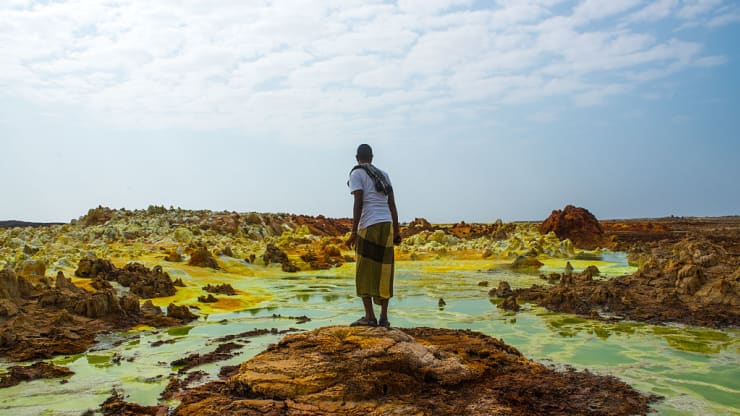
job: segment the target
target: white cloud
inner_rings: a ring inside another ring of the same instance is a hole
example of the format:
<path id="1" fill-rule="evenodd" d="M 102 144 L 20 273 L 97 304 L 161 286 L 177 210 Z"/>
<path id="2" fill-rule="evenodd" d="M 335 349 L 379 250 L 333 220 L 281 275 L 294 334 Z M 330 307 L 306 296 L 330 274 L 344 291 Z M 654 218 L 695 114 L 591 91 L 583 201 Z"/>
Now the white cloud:
<path id="1" fill-rule="evenodd" d="M 709 12 L 722 4 L 723 0 L 683 0 L 682 5 L 677 14 L 678 17 L 685 19 L 692 19 L 698 16 Z"/>
<path id="2" fill-rule="evenodd" d="M 399 0 L 398 4 L 400 9 L 405 12 L 413 13 L 432 14 L 440 12 L 456 6 L 469 6 L 474 0 Z"/>
<path id="3" fill-rule="evenodd" d="M 575 20 L 585 23 L 595 20 L 601 19 L 625 12 L 637 6 L 640 2 L 640 0 L 613 0 L 609 1 L 597 0 L 585 0 L 575 8 L 573 16 Z"/>
<path id="4" fill-rule="evenodd" d="M 654 21 L 666 18 L 671 15 L 671 14 L 679 3 L 679 0 L 657 0 L 650 2 L 643 8 L 631 14 L 628 18 L 629 21 L 637 22 L 638 21 Z"/>
<path id="5" fill-rule="evenodd" d="M 406 71 L 413 74 L 433 74 L 451 70 L 460 64 L 474 59 L 487 48 L 488 32 L 484 26 L 464 26 L 441 31 L 436 31 L 428 33 L 419 38 L 417 42 L 407 55 L 404 65 Z"/>
<path id="6" fill-rule="evenodd" d="M 712 67 L 721 65 L 725 64 L 728 60 L 726 56 L 721 56 L 707 56 L 697 59 L 693 64 L 700 67 Z"/>
<path id="7" fill-rule="evenodd" d="M 719 1 L 679 0 L 564 1 L 556 0 L 501 1 L 481 4 L 468 0 L 402 0 L 398 2 L 326 0 L 307 3 L 298 0 L 274 2 L 221 0 L 210 2 L 164 0 L 159 2 L 76 0 L 49 2 L 13 1 L 0 4 L 0 83 L 4 95 L 42 104 L 72 106 L 116 125 L 135 122 L 137 126 L 164 126 L 209 128 L 248 127 L 249 131 L 290 133 L 311 126 L 323 132 L 384 124 L 384 129 L 413 120 L 440 119 L 440 114 L 477 114 L 478 109 L 564 97 L 579 105 L 605 104 L 611 96 L 633 92 L 641 85 L 684 71 L 721 65 L 728 59 L 723 55 L 703 55 L 704 45 L 685 32 L 673 39 L 639 24 L 662 19 L 670 25 L 702 24 L 713 28 L 738 22 L 737 8 Z"/>
<path id="8" fill-rule="evenodd" d="M 734 23 L 740 22 L 740 11 L 736 10 L 722 14 L 713 17 L 707 22 L 707 26 L 711 28 L 715 28 L 723 26 Z"/>
<path id="9" fill-rule="evenodd" d="M 600 86 L 592 89 L 575 97 L 575 103 L 580 106 L 591 106 L 600 105 L 604 103 L 606 99 L 610 96 L 624 93 L 628 89 L 623 85 L 615 85 Z"/>

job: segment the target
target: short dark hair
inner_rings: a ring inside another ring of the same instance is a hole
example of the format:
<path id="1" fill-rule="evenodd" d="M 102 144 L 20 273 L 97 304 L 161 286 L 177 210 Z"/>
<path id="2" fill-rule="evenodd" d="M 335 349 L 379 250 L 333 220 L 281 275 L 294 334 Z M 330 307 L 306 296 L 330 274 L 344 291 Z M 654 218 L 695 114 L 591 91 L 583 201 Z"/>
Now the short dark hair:
<path id="1" fill-rule="evenodd" d="M 373 154 L 371 146 L 367 144 L 362 144 L 358 146 L 356 156 L 358 159 L 367 160 L 371 159 L 373 156 Z"/>

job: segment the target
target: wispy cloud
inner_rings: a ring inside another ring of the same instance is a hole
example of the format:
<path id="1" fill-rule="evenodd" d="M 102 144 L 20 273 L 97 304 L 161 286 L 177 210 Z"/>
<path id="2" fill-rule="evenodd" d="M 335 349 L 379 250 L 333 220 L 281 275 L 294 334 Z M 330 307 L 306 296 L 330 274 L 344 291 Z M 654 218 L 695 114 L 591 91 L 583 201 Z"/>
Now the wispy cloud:
<path id="1" fill-rule="evenodd" d="M 502 2 L 483 8 L 469 0 L 323 1 L 192 2 L 123 0 L 115 2 L 84 0 L 45 2 L 11 0 L 0 5 L 0 82 L 5 94 L 42 104 L 78 107 L 108 122 L 141 126 L 194 126 L 200 128 L 242 127 L 256 134 L 321 135 L 347 130 L 401 127 L 411 119 L 440 120 L 439 111 L 460 111 L 459 104 L 514 105 L 561 96 L 580 106 L 601 105 L 616 95 L 628 93 L 642 84 L 693 68 L 723 65 L 726 57 L 704 54 L 702 43 L 694 39 L 640 31 L 641 23 L 665 19 L 677 27 L 693 23 L 716 27 L 740 21 L 737 8 L 719 0 L 530 1 Z M 552 114 L 543 112 L 532 120 L 549 121 Z"/>

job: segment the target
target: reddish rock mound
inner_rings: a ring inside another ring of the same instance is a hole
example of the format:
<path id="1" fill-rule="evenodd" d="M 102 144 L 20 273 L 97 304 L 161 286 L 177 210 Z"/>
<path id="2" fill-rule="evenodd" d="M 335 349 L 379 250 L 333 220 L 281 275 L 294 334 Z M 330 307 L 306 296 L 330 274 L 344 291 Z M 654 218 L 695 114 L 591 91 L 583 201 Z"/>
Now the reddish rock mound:
<path id="1" fill-rule="evenodd" d="M 408 224 L 408 226 L 404 227 L 401 231 L 401 235 L 404 239 L 417 234 L 423 231 L 434 231 L 438 229 L 438 227 L 435 227 L 424 218 L 416 218 Z"/>
<path id="2" fill-rule="evenodd" d="M 570 239 L 576 247 L 587 249 L 593 249 L 598 247 L 603 244 L 604 230 L 594 215 L 590 213 L 587 209 L 568 205 L 562 210 L 554 210 L 551 214 L 540 226 L 540 233 L 545 234 L 552 231 L 561 239 Z"/>
<path id="3" fill-rule="evenodd" d="M 557 371 L 527 360 L 515 349 L 496 339 L 471 331 L 426 328 L 394 329 L 359 327 L 325 327 L 308 332 L 286 336 L 278 343 L 242 365 L 236 373 L 224 381 L 216 381 L 191 389 L 185 393 L 174 415 L 376 415 L 399 414 L 470 415 L 525 415 L 538 414 L 561 415 L 621 415 L 644 414 L 649 410 L 648 405 L 656 397 L 643 395 L 615 378 L 595 375 L 586 371 Z"/>
<path id="4" fill-rule="evenodd" d="M 315 217 L 303 215 L 293 215 L 291 219 L 296 226 L 306 225 L 313 235 L 322 236 L 341 236 L 351 231 L 352 223 L 351 219 L 337 219 L 327 218 L 321 215 Z"/>

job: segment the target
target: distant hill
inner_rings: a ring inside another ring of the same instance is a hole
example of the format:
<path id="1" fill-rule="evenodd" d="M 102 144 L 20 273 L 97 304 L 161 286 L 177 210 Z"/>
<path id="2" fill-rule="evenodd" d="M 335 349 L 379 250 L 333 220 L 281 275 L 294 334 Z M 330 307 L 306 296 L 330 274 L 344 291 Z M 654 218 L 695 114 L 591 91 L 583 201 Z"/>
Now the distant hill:
<path id="1" fill-rule="evenodd" d="M 54 223 L 47 223 L 31 222 L 12 220 L 8 220 L 6 221 L 0 221 L 0 228 L 26 227 L 37 227 L 41 226 L 60 225 L 65 223 L 52 222 Z"/>

